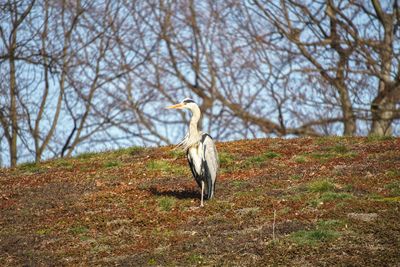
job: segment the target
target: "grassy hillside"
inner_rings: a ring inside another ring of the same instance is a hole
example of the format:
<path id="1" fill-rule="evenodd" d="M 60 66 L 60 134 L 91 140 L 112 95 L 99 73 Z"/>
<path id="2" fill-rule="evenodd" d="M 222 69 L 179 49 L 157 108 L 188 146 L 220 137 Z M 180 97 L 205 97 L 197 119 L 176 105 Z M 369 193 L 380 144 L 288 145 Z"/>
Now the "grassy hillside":
<path id="1" fill-rule="evenodd" d="M 29 265 L 87 265 L 180 266 L 203 265 L 236 266 L 273 265 L 304 266 L 327 265 L 398 266 L 400 259 L 400 139 L 390 138 L 332 138 L 266 139 L 221 143 L 217 145 L 220 154 L 221 168 L 216 189 L 216 198 L 206 203 L 204 208 L 198 208 L 200 195 L 188 168 L 184 154 L 172 151 L 170 147 L 147 149 L 137 147 L 99 154 L 83 154 L 76 158 L 51 161 L 40 164 L 23 164 L 15 170 L 0 169 L 0 266 Z"/>

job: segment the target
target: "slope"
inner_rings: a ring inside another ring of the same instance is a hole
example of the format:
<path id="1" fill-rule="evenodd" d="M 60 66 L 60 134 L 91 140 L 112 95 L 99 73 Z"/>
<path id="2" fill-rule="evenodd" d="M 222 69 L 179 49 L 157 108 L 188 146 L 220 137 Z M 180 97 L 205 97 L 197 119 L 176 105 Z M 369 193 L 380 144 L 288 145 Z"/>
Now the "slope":
<path id="1" fill-rule="evenodd" d="M 70 265 L 187 266 L 207 265 L 230 266 L 280 265 L 297 266 L 339 265 L 394 266 L 400 262 L 400 151 L 400 138 L 355 138 L 327 137 L 325 138 L 271 139 L 246 140 L 216 144 L 220 153 L 221 168 L 216 187 L 216 198 L 206 203 L 205 208 L 198 208 L 200 195 L 188 168 L 184 153 L 172 151 L 172 147 L 150 148 L 135 147 L 111 152 L 83 154 L 75 158 L 50 161 L 39 164 L 22 164 L 16 170 L 0 169 L 0 266 L 30 265 L 47 265 L 66 266 Z"/>

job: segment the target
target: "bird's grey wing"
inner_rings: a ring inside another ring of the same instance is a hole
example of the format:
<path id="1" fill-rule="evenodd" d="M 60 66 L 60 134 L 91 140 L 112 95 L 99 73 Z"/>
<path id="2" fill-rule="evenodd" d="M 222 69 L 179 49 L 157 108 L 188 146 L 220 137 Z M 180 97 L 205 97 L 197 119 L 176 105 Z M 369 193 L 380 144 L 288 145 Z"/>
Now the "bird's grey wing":
<path id="1" fill-rule="evenodd" d="M 219 166 L 219 161 L 217 152 L 215 144 L 212 138 L 207 134 L 203 134 L 201 142 L 203 150 L 202 156 L 204 167 L 204 171 L 207 172 L 202 175 L 206 176 L 209 181 L 207 181 L 208 187 L 209 192 L 208 193 L 209 198 L 211 198 L 213 194 L 216 178 Z"/>

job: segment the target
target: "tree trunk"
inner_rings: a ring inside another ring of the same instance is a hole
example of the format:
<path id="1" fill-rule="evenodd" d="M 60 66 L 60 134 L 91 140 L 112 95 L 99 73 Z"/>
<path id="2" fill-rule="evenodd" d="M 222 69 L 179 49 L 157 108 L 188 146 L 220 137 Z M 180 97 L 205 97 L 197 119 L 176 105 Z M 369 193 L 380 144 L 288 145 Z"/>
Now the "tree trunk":
<path id="1" fill-rule="evenodd" d="M 389 84 L 385 84 L 382 80 L 379 85 L 380 89 L 378 95 L 373 101 L 371 105 L 372 123 L 371 128 L 369 134 L 371 135 L 388 136 L 392 135 L 392 123 L 394 115 L 395 107 L 394 88 L 392 89 Z"/>
<path id="2" fill-rule="evenodd" d="M 10 51 L 10 57 L 9 61 L 10 69 L 10 107 L 11 129 L 11 133 L 9 142 L 10 154 L 10 161 L 11 167 L 15 167 L 17 163 L 17 135 L 18 131 L 17 110 L 17 91 L 16 78 L 15 57 L 14 59 L 16 40 L 16 30 L 12 37 L 13 41 L 9 51 Z"/>
<path id="3" fill-rule="evenodd" d="M 371 105 L 372 122 L 371 126 L 370 135 L 379 135 L 381 136 L 392 135 L 392 129 L 391 125 L 393 120 L 395 105 L 395 103 L 393 95 L 396 87 L 390 83 L 391 79 L 391 74 L 393 54 L 393 45 L 394 37 L 393 32 L 394 22 L 394 18 L 393 14 L 385 13 L 380 5 L 379 1 L 372 1 L 373 5 L 379 21 L 384 29 L 384 36 L 379 48 L 380 64 L 380 79 L 378 87 L 378 93 Z"/>

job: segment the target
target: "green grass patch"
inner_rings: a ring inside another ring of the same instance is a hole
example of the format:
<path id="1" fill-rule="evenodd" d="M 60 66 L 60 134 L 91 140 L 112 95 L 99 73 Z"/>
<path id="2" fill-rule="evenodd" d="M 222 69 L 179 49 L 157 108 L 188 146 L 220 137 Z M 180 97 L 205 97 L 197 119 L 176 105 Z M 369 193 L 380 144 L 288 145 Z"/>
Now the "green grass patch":
<path id="1" fill-rule="evenodd" d="M 396 169 L 391 169 L 387 171 L 386 172 L 385 174 L 389 177 L 392 178 L 399 178 L 400 176 L 400 170 Z"/>
<path id="2" fill-rule="evenodd" d="M 357 156 L 358 155 L 357 153 L 350 150 L 346 145 L 342 144 L 336 144 L 336 145 L 323 148 L 321 151 L 311 152 L 313 153 L 304 154 L 304 156 L 308 156 L 310 158 L 317 160 L 321 162 L 325 162 L 336 158 L 353 158 Z"/>
<path id="3" fill-rule="evenodd" d="M 248 181 L 240 180 L 233 180 L 230 184 L 235 187 L 238 188 L 245 187 L 249 185 L 249 182 Z"/>
<path id="4" fill-rule="evenodd" d="M 167 161 L 163 160 L 151 160 L 146 166 L 147 170 L 154 171 L 159 171 L 167 173 L 179 174 L 183 174 L 186 173 L 186 168 L 182 166 L 177 165 L 173 165 Z"/>
<path id="5" fill-rule="evenodd" d="M 107 161 L 109 162 L 105 162 L 103 165 L 104 168 L 112 168 L 121 166 L 123 164 L 119 161 Z"/>
<path id="6" fill-rule="evenodd" d="M 148 261 L 148 265 L 153 266 L 157 265 L 157 261 L 153 258 L 150 258 Z"/>
<path id="7" fill-rule="evenodd" d="M 334 146 L 329 148 L 330 151 L 340 154 L 345 154 L 349 152 L 349 150 L 345 145 L 341 144 L 338 144 Z"/>
<path id="8" fill-rule="evenodd" d="M 200 265 L 204 263 L 204 259 L 203 256 L 202 256 L 198 254 L 191 254 L 190 256 L 189 254 L 188 260 L 191 264 L 196 265 Z"/>
<path id="9" fill-rule="evenodd" d="M 327 180 L 320 180 L 309 183 L 307 186 L 307 189 L 309 192 L 320 193 L 331 191 L 335 189 L 335 188 L 334 184 Z"/>
<path id="10" fill-rule="evenodd" d="M 345 137 L 339 136 L 323 136 L 315 138 L 315 143 L 321 145 L 326 144 L 332 142 L 334 143 L 341 142 L 345 139 Z"/>
<path id="11" fill-rule="evenodd" d="M 222 152 L 220 153 L 219 154 L 219 159 L 221 166 L 226 165 L 230 165 L 234 163 L 235 159 L 234 155 L 231 154 L 226 152 Z"/>
<path id="12" fill-rule="evenodd" d="M 317 222 L 316 229 L 310 230 L 302 230 L 295 232 L 290 235 L 290 239 L 296 243 L 300 245 L 309 245 L 313 246 L 319 243 L 324 242 L 328 242 L 333 240 L 340 236 L 340 233 L 336 231 L 337 228 L 343 226 L 344 222 L 337 220 L 326 220 Z"/>
<path id="13" fill-rule="evenodd" d="M 316 193 L 315 198 L 307 202 L 311 205 L 311 206 L 316 207 L 323 203 L 328 202 L 340 200 L 349 199 L 353 197 L 350 193 L 334 192 L 335 186 L 333 183 L 328 180 L 319 180 L 308 184 L 307 187 L 307 191 L 309 192 Z"/>
<path id="14" fill-rule="evenodd" d="M 171 211 L 173 207 L 174 207 L 176 203 L 176 199 L 172 197 L 160 197 L 157 201 L 160 210 L 166 212 Z"/>
<path id="15" fill-rule="evenodd" d="M 392 140 L 395 138 L 392 136 L 385 136 L 373 134 L 372 135 L 368 135 L 367 140 L 369 142 L 378 142 L 383 141 Z"/>
<path id="16" fill-rule="evenodd" d="M 344 193 L 330 192 L 325 192 L 320 196 L 319 200 L 323 202 L 326 202 L 336 200 L 340 200 L 352 198 L 352 195 L 348 193 Z"/>
<path id="17" fill-rule="evenodd" d="M 398 197 L 385 197 L 377 198 L 376 200 L 384 202 L 400 202 L 400 196 L 396 196 Z"/>
<path id="18" fill-rule="evenodd" d="M 33 162 L 27 162 L 19 165 L 17 169 L 25 173 L 39 173 L 44 172 L 44 170 L 39 163 Z"/>
<path id="19" fill-rule="evenodd" d="M 390 194 L 390 196 L 394 197 L 399 196 L 400 196 L 400 181 L 394 181 L 385 185 L 385 189 L 389 190 Z"/>
<path id="20" fill-rule="evenodd" d="M 144 150 L 145 152 L 146 148 L 139 146 L 131 146 L 133 147 L 122 148 L 115 150 L 109 153 L 108 152 L 108 156 L 114 157 L 129 156 L 135 156 L 140 155 Z"/>
<path id="21" fill-rule="evenodd" d="M 298 231 L 292 234 L 291 236 L 291 240 L 300 245 L 315 245 L 320 242 L 326 242 L 334 239 L 340 236 L 341 235 L 337 232 L 332 230 L 321 229 L 318 229 L 314 230 L 304 230 Z"/>
<path id="22" fill-rule="evenodd" d="M 101 153 L 93 152 L 84 152 L 86 153 L 82 153 L 76 156 L 78 157 L 75 158 L 82 160 L 88 160 L 93 158 L 99 155 Z"/>
<path id="23" fill-rule="evenodd" d="M 78 235 L 83 234 L 88 232 L 90 230 L 85 226 L 80 225 L 72 227 L 69 230 L 69 232 L 75 235 Z"/>
<path id="24" fill-rule="evenodd" d="M 176 158 L 182 158 L 186 156 L 186 152 L 180 149 L 174 149 L 169 152 L 169 153 L 171 157 Z"/>
<path id="25" fill-rule="evenodd" d="M 265 153 L 264 152 L 263 156 L 268 159 L 278 158 L 281 157 L 281 154 L 271 151 L 269 151 Z"/>
<path id="26" fill-rule="evenodd" d="M 291 174 L 289 178 L 292 180 L 300 180 L 302 177 L 302 175 L 297 174 L 293 174 L 292 176 Z"/>
<path id="27" fill-rule="evenodd" d="M 38 229 L 36 232 L 37 235 L 47 235 L 51 233 L 52 231 L 52 229 L 50 228 L 44 228 L 42 229 Z"/>
<path id="28" fill-rule="evenodd" d="M 74 169 L 74 165 L 71 161 L 70 159 L 62 158 L 58 159 L 54 161 L 54 166 L 70 170 Z"/>
<path id="29" fill-rule="evenodd" d="M 269 159 L 272 159 L 281 157 L 282 156 L 278 153 L 272 151 L 268 151 L 260 155 L 250 157 L 246 159 L 244 163 L 244 167 L 258 167 L 260 166 Z"/>
<path id="30" fill-rule="evenodd" d="M 236 160 L 235 156 L 229 153 L 225 152 L 220 152 L 219 155 L 220 168 L 221 172 L 232 172 L 236 170 L 237 168 L 237 164 L 235 164 Z"/>
<path id="31" fill-rule="evenodd" d="M 306 157 L 303 155 L 299 155 L 295 157 L 294 160 L 295 162 L 300 163 L 304 163 L 308 161 L 307 157 Z"/>

